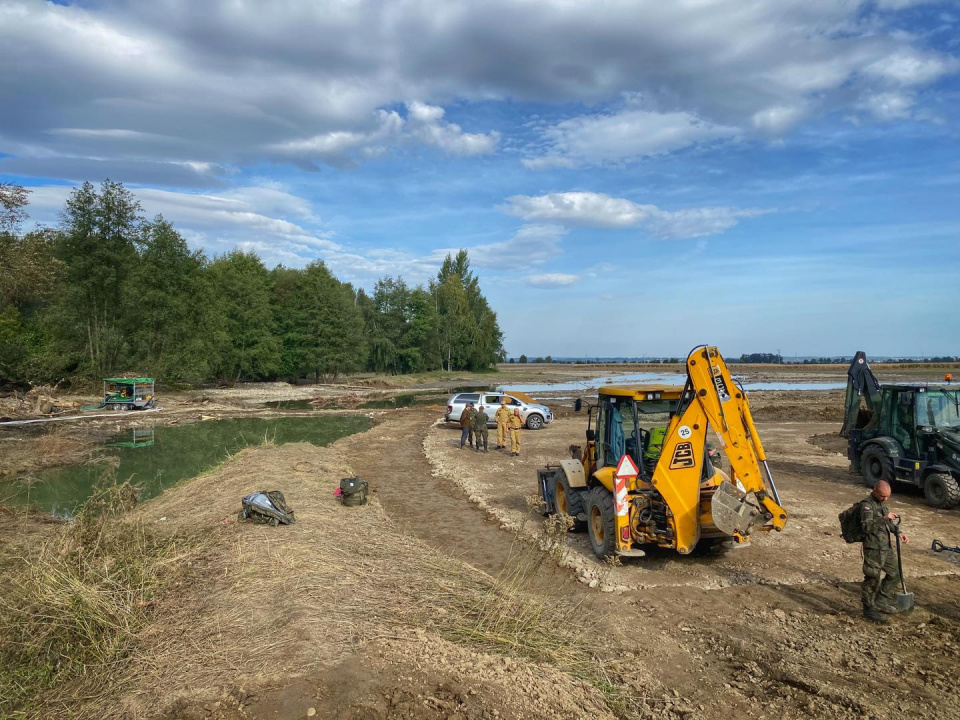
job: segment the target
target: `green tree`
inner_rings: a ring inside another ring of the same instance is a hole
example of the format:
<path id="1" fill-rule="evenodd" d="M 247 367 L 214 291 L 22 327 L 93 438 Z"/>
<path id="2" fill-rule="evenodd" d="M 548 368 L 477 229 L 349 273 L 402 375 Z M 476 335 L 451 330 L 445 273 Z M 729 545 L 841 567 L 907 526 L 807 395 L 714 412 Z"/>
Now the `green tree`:
<path id="1" fill-rule="evenodd" d="M 125 289 L 125 304 L 129 311 L 127 335 L 130 339 L 137 368 L 149 374 L 171 380 L 203 380 L 210 375 L 212 350 L 225 339 L 225 331 L 214 322 L 213 299 L 211 289 L 205 274 L 207 261 L 201 251 L 191 252 L 186 242 L 162 216 L 157 216 L 154 221 L 144 224 L 140 244 L 140 261 Z"/>
<path id="2" fill-rule="evenodd" d="M 223 331 L 215 349 L 214 371 L 221 377 L 236 380 L 272 377 L 280 367 L 280 343 L 274 333 L 273 310 L 271 303 L 272 292 L 269 274 L 257 254 L 236 250 L 213 260 L 209 266 L 209 276 L 216 301 L 213 322 Z"/>
<path id="3" fill-rule="evenodd" d="M 317 382 L 323 377 L 336 377 L 341 373 L 355 371 L 363 368 L 367 359 L 366 333 L 356 293 L 351 285 L 339 282 L 329 271 L 322 261 L 315 261 L 305 269 L 298 288 L 295 301 L 295 320 L 300 341 L 301 372 L 311 374 Z"/>
<path id="4" fill-rule="evenodd" d="M 56 255 L 65 265 L 66 286 L 53 316 L 56 338 L 67 358 L 85 366 L 88 371 L 100 376 L 110 375 L 121 364 L 123 355 L 128 349 L 124 332 L 124 288 L 138 265 L 137 243 L 140 239 L 142 218 L 140 206 L 134 196 L 119 183 L 105 180 L 98 191 L 88 181 L 72 192 L 61 215 L 60 232 L 56 245 Z"/>
<path id="5" fill-rule="evenodd" d="M 480 291 L 478 278 L 471 272 L 467 252 L 461 249 L 456 256 L 447 255 L 442 265 L 435 282 L 431 283 L 431 293 L 434 298 L 438 321 L 438 352 L 447 369 L 484 369 L 495 363 L 503 355 L 502 338 L 496 316 Z"/>
<path id="6" fill-rule="evenodd" d="M 296 301 L 303 275 L 303 270 L 279 265 L 269 272 L 273 288 L 274 332 L 280 344 L 280 361 L 279 372 L 282 376 L 292 379 L 298 378 L 303 364 L 303 350 L 304 340 L 296 316 Z"/>
<path id="7" fill-rule="evenodd" d="M 54 234 L 47 230 L 36 230 L 23 235 L 21 231 L 21 223 L 27 219 L 28 190 L 20 186 L 0 184 L 0 380 L 26 381 L 28 377 L 36 374 L 36 358 L 42 354 L 43 337 L 40 313 L 57 288 L 64 266 L 54 255 Z"/>
<path id="8" fill-rule="evenodd" d="M 525 364 L 528 363 L 528 359 L 526 355 L 525 354 L 521 354 L 519 358 L 519 363 Z"/>

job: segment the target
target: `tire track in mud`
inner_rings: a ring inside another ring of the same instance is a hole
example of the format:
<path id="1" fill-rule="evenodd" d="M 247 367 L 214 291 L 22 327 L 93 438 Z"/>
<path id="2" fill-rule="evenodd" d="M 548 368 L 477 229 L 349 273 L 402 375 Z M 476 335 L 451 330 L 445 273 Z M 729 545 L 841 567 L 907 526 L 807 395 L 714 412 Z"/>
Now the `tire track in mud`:
<path id="1" fill-rule="evenodd" d="M 371 490 L 391 517 L 405 530 L 435 547 L 495 576 L 501 571 L 512 554 L 513 536 L 500 530 L 498 525 L 472 504 L 461 490 L 433 475 L 431 465 L 423 454 L 422 439 L 427 430 L 436 420 L 436 410 L 418 409 L 391 413 L 388 419 L 366 432 L 343 439 L 338 444 L 347 454 L 355 473 L 370 484 Z"/>

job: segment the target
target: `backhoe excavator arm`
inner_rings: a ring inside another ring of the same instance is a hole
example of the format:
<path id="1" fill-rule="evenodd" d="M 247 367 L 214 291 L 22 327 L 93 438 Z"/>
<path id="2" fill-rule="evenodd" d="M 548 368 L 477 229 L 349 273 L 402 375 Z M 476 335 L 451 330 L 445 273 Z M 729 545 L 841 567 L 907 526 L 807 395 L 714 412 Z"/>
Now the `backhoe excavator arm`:
<path id="1" fill-rule="evenodd" d="M 844 422 L 840 432 L 841 436 L 847 438 L 856 427 L 862 397 L 865 401 L 869 410 L 873 411 L 875 415 L 881 399 L 880 394 L 881 385 L 873 373 L 867 361 L 864 351 L 858 351 L 848 369 L 848 381 L 846 390 Z"/>
<path id="2" fill-rule="evenodd" d="M 743 540 L 754 530 L 782 530 L 787 519 L 767 464 L 764 450 L 752 418 L 746 395 L 733 381 L 719 351 L 714 346 L 698 346 L 687 357 L 687 404 L 671 419 L 660 460 L 654 472 L 653 483 L 669 506 L 674 520 L 677 550 L 684 554 L 697 544 L 701 524 L 706 520 L 738 540 Z M 711 500 L 711 517 L 702 519 L 700 504 L 700 476 L 708 424 L 717 433 L 733 474 L 742 487 L 742 491 L 729 482 L 720 483 Z"/>

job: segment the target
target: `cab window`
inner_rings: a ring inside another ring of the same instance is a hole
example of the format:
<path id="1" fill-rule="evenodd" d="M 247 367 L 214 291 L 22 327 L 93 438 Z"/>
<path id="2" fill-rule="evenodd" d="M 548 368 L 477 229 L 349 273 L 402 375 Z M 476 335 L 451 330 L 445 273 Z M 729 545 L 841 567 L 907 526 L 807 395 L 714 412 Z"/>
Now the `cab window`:
<path id="1" fill-rule="evenodd" d="M 600 449 L 598 460 L 599 466 L 616 466 L 624 454 L 628 454 L 640 468 L 640 453 L 637 439 L 636 418 L 632 398 L 611 398 L 602 404 L 598 420 L 598 445 Z"/>

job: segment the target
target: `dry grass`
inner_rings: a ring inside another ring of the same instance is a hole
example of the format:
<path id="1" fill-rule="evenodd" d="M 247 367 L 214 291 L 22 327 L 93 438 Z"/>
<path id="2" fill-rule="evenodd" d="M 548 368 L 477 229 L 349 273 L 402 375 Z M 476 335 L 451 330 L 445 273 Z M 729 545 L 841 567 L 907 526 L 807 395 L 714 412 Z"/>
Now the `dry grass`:
<path id="1" fill-rule="evenodd" d="M 42 433 L 3 440 L 0 453 L 0 478 L 7 478 L 25 475 L 45 468 L 68 464 L 78 464 L 86 461 L 93 457 L 99 447 L 98 443 L 78 437 L 75 430 L 63 427 L 50 427 Z"/>
<path id="2" fill-rule="evenodd" d="M 586 636 L 592 623 L 578 603 L 536 587 L 536 575 L 556 558 L 519 540 L 507 568 L 495 578 L 400 531 L 375 502 L 362 508 L 342 508 L 331 494 L 340 477 L 350 474 L 349 462 L 334 449 L 302 445 L 273 445 L 268 436 L 260 447 L 243 450 L 219 468 L 167 492 L 121 520 L 117 514 L 125 497 L 122 490 L 93 499 L 75 524 L 31 555 L 8 558 L 9 578 L 0 590 L 0 641 L 6 669 L 0 676 L 0 713 L 47 711 L 67 701 L 76 717 L 102 717 L 105 713 L 141 715 L 191 696 L 215 693 L 244 679 L 255 684 L 304 676 L 387 639 L 433 637 L 455 643 L 482 658 L 493 652 L 533 663 L 527 676 L 550 687 L 599 688 L 608 707 L 616 708 L 624 692 L 609 668 L 590 648 Z M 235 522 L 241 496 L 259 489 L 281 489 L 297 513 L 298 523 L 277 528 Z M 554 552 L 562 552 L 563 528 L 552 530 Z"/>
<path id="3" fill-rule="evenodd" d="M 161 537 L 140 523 L 120 517 L 136 503 L 136 491 L 127 483 L 104 488 L 86 503 L 73 523 L 63 526 L 50 540 L 32 548 L 15 548 L 3 553 L 0 583 L 0 714 L 27 717 L 80 696 L 88 698 L 105 692 L 130 649 L 132 639 L 149 618 L 153 601 L 189 549 L 183 538 Z"/>

